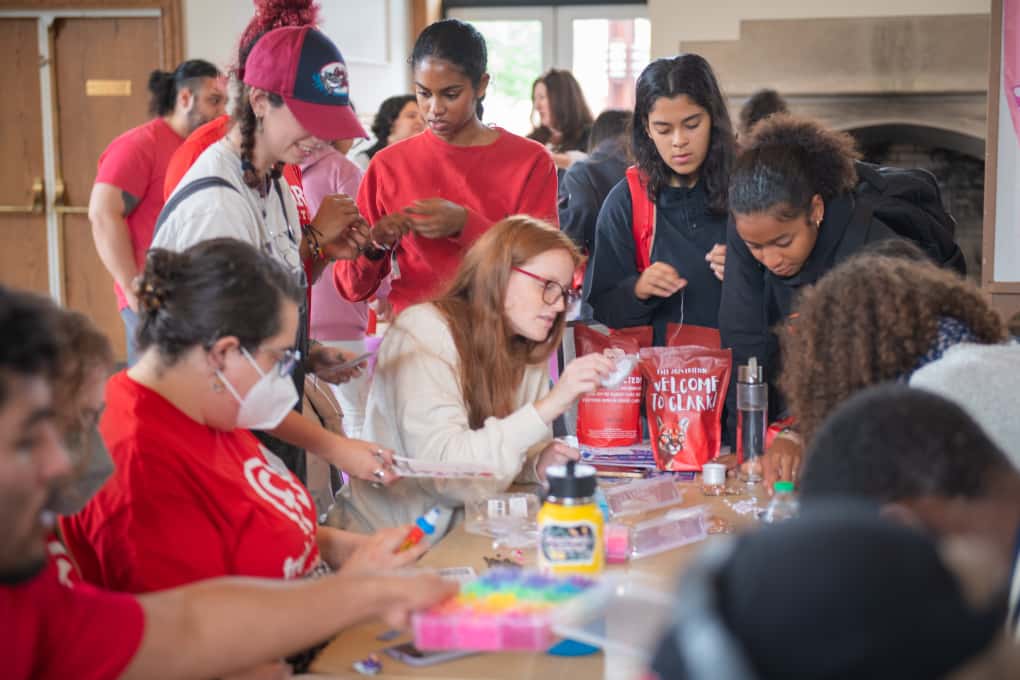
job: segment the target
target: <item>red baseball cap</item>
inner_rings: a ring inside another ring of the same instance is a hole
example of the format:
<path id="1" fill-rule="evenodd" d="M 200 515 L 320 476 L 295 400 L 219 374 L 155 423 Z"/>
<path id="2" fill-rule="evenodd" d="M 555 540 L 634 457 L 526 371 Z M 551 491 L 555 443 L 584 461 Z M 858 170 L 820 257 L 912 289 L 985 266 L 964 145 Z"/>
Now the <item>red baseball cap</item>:
<path id="1" fill-rule="evenodd" d="M 260 38 L 252 49 L 245 63 L 244 80 L 246 84 L 281 96 L 299 123 L 312 135 L 326 141 L 364 137 L 368 137 L 350 104 L 347 67 L 339 50 L 322 32 L 308 26 L 278 28 L 268 32 Z"/>

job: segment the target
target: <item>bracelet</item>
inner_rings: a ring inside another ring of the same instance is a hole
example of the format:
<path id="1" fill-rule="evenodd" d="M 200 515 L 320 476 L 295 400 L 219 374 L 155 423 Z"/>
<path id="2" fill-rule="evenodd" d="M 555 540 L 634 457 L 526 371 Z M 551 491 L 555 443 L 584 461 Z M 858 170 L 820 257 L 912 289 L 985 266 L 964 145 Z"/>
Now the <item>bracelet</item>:
<path id="1" fill-rule="evenodd" d="M 307 241 L 309 249 L 312 255 L 313 259 L 324 261 L 328 259 L 318 240 L 319 232 L 311 224 L 302 226 L 302 230 Z"/>

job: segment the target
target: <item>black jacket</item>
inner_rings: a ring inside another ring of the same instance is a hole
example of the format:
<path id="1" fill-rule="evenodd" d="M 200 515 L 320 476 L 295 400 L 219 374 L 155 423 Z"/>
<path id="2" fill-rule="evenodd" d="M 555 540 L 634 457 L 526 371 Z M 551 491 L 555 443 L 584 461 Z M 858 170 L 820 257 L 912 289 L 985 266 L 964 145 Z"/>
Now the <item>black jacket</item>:
<path id="1" fill-rule="evenodd" d="M 558 211 L 560 227 L 585 253 L 593 253 L 596 223 L 600 209 L 611 189 L 624 177 L 627 166 L 626 155 L 622 142 L 617 139 L 610 139 L 597 146 L 588 159 L 575 162 L 560 178 Z"/>
<path id="2" fill-rule="evenodd" d="M 682 322 L 717 328 L 721 286 L 705 260 L 705 255 L 716 245 L 725 241 L 727 217 L 708 212 L 703 183 L 687 188 L 667 187 L 660 192 L 656 202 L 656 228 L 651 257 L 652 262 L 665 262 L 673 266 L 688 283 L 685 289 L 666 299 L 655 297 L 642 301 L 635 296 L 634 288 L 638 278 L 632 222 L 632 203 L 627 182 L 623 180 L 616 185 L 609 194 L 598 216 L 594 249 L 586 271 L 585 298 L 592 307 L 594 318 L 612 328 L 653 325 L 655 345 L 663 345 L 668 322 Z"/>
<path id="3" fill-rule="evenodd" d="M 785 400 L 776 386 L 780 365 L 778 336 L 771 330 L 788 319 L 793 310 L 796 296 L 802 288 L 812 285 L 837 264 L 859 250 L 867 243 L 898 237 L 889 227 L 874 217 L 869 206 L 848 193 L 826 203 L 824 216 L 815 246 L 800 272 L 791 277 L 782 278 L 773 274 L 754 258 L 732 224 L 727 229 L 727 254 L 721 306 L 719 312 L 719 326 L 724 347 L 732 348 L 734 368 L 727 398 L 728 416 L 724 439 L 732 444 L 736 424 L 735 393 L 734 386 L 737 366 L 745 364 L 752 355 L 763 365 L 769 388 L 769 421 L 785 415 Z M 859 238 L 844 238 L 850 233 Z"/>

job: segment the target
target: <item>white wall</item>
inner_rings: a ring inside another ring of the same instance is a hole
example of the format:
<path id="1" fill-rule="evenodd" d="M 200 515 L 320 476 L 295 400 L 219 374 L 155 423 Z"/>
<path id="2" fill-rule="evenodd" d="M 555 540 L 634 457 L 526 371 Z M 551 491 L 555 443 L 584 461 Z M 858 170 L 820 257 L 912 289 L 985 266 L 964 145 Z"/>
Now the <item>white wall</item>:
<path id="1" fill-rule="evenodd" d="M 361 117 L 369 122 L 381 101 L 392 95 L 410 93 L 410 72 L 408 68 L 410 15 L 409 0 L 319 0 L 321 28 L 340 48 L 349 69 L 352 99 Z M 236 57 L 237 44 L 241 33 L 253 15 L 252 0 L 185 0 L 185 58 L 201 58 L 209 60 L 224 68 L 228 67 Z"/>
<path id="2" fill-rule="evenodd" d="M 680 41 L 735 40 L 739 39 L 740 21 L 747 19 L 787 19 L 975 14 L 990 12 L 991 0 L 856 0 L 852 3 L 836 2 L 829 0 L 715 0 L 707 3 L 698 3 L 696 11 L 692 11 L 693 4 L 676 0 L 648 0 L 648 14 L 652 25 L 651 50 L 653 58 L 675 55 Z"/>

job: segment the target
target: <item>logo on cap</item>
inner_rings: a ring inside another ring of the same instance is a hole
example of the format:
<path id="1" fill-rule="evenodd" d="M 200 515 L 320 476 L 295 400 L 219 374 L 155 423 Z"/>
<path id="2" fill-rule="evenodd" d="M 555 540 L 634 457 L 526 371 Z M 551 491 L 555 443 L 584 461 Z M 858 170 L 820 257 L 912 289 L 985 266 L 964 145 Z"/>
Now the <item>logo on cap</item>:
<path id="1" fill-rule="evenodd" d="M 337 61 L 325 65 L 313 77 L 313 81 L 317 89 L 323 93 L 332 96 L 346 97 L 348 93 L 348 80 L 345 63 Z"/>

